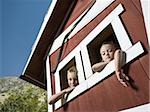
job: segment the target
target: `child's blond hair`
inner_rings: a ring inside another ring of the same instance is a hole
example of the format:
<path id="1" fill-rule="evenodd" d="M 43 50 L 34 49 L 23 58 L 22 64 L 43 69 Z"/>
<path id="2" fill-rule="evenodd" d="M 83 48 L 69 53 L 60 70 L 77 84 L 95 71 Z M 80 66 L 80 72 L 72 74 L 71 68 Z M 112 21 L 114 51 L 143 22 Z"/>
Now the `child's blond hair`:
<path id="1" fill-rule="evenodd" d="M 67 73 L 72 73 L 72 72 L 76 74 L 76 76 L 78 72 L 75 66 L 70 67 L 67 71 Z"/>

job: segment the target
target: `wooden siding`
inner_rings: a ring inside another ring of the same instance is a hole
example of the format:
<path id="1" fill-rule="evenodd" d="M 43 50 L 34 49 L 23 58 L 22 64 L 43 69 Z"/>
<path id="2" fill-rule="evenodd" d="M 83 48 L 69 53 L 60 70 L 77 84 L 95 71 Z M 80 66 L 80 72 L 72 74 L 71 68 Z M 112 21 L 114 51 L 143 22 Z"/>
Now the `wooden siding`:
<path id="1" fill-rule="evenodd" d="M 96 26 L 98 24 L 120 3 L 124 6 L 125 10 L 121 15 L 121 18 L 125 28 L 133 44 L 139 41 L 141 42 L 144 48 L 145 52 L 145 53 L 137 58 L 127 65 L 125 66 L 126 72 L 126 73 L 132 80 L 131 84 L 130 86 L 126 88 L 121 85 L 117 80 L 115 75 L 113 74 L 92 88 L 88 90 L 81 95 L 71 101 L 64 106 L 54 111 L 57 112 L 98 112 L 117 111 L 137 106 L 143 104 L 145 104 L 149 102 L 149 65 L 148 59 L 149 61 L 148 51 L 149 47 L 143 19 L 143 14 L 142 16 L 140 1 L 138 0 L 116 0 L 115 2 L 111 4 L 108 8 L 99 15 L 85 27 L 80 31 L 72 38 L 69 40 L 67 44 L 65 44 L 64 51 L 62 55 L 62 59 L 82 41 Z M 75 20 L 74 19 L 78 17 L 86 6 L 89 4 L 88 0 L 78 0 L 78 2 L 70 19 L 67 23 L 66 27 Z M 54 69 L 57 63 L 57 57 L 59 53 L 59 50 L 58 50 L 52 54 L 50 58 L 51 62 L 51 69 Z M 81 10 L 76 10 L 80 7 L 82 7 Z"/>

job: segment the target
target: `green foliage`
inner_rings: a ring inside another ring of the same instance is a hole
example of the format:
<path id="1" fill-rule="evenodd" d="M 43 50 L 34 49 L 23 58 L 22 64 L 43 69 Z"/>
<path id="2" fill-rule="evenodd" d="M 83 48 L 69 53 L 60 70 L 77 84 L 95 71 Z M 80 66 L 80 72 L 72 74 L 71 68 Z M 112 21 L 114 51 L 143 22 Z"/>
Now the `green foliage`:
<path id="1" fill-rule="evenodd" d="M 18 90 L 12 91 L 8 93 L 9 95 L 9 96 L 4 102 L 0 103 L 0 112 L 47 112 L 47 104 L 46 91 L 30 84 L 28 84 L 24 86 Z"/>

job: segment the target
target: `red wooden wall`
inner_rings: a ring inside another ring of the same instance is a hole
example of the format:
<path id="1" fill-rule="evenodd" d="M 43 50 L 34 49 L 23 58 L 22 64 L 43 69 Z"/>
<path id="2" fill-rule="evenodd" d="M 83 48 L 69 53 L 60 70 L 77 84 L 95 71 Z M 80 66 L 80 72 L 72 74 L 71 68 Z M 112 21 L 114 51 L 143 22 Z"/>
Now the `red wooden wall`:
<path id="1" fill-rule="evenodd" d="M 73 49 L 86 37 L 86 35 L 90 33 L 96 26 L 98 24 L 119 4 L 121 3 L 124 7 L 125 11 L 121 14 L 121 18 L 125 28 L 131 38 L 131 41 L 133 44 L 139 41 L 141 42 L 144 48 L 145 52 L 145 53 L 137 58 L 133 61 L 127 65 L 125 67 L 127 71 L 128 72 L 126 72 L 133 81 L 130 86 L 126 88 L 121 85 L 117 80 L 115 75 L 113 75 L 104 80 L 92 88 L 76 98 L 63 107 L 56 110 L 54 111 L 57 112 L 97 112 L 116 111 L 125 109 L 148 103 L 149 101 L 149 77 L 150 79 L 149 72 L 148 49 L 149 49 L 147 37 L 145 30 L 144 22 L 142 12 L 140 1 L 141 0 L 117 0 L 114 2 L 99 15 L 91 22 L 74 36 L 74 37 L 70 39 L 67 45 L 67 49 L 64 50 L 62 59 Z M 92 0 L 78 0 L 77 4 L 65 28 L 66 28 L 85 10 Z M 51 69 L 54 69 L 56 65 L 57 61 L 57 56 L 59 52 L 59 50 L 56 51 L 56 52 L 52 54 L 50 58 L 51 60 Z"/>

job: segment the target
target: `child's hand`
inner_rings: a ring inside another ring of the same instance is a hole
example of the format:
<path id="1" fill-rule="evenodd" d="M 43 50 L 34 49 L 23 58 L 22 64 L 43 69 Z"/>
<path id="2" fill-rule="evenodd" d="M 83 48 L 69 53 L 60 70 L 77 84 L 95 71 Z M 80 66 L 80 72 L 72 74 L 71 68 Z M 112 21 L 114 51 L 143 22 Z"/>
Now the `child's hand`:
<path id="1" fill-rule="evenodd" d="M 118 71 L 117 70 L 116 75 L 118 80 L 123 86 L 127 87 L 129 85 L 127 83 L 129 80 L 128 76 L 125 75 L 122 70 Z"/>
<path id="2" fill-rule="evenodd" d="M 65 89 L 65 93 L 68 93 L 72 91 L 75 87 L 69 87 Z"/>
<path id="3" fill-rule="evenodd" d="M 128 87 L 128 85 L 126 81 L 123 81 L 122 79 L 118 81 L 123 85 L 123 86 Z"/>

